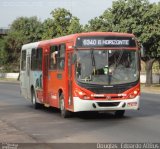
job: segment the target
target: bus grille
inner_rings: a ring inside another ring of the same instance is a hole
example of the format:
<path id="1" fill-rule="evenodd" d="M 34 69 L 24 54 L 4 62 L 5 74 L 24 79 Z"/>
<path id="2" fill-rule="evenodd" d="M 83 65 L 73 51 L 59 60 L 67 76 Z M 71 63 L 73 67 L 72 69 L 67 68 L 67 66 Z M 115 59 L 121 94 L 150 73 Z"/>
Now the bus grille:
<path id="1" fill-rule="evenodd" d="M 101 107 L 114 107 L 118 106 L 120 102 L 97 102 L 98 106 Z"/>
<path id="2" fill-rule="evenodd" d="M 137 82 L 128 83 L 119 85 L 113 85 L 112 87 L 108 86 L 100 85 L 91 84 L 87 84 L 79 82 L 78 81 L 78 85 L 80 85 L 80 86 L 85 88 L 90 91 L 96 94 L 120 94 L 126 91 L 132 87 L 136 86 L 138 84 L 139 80 L 135 81 Z"/>
<path id="3" fill-rule="evenodd" d="M 94 93 L 99 94 L 117 94 L 122 93 L 128 89 L 126 88 L 117 88 L 119 89 L 113 88 L 87 88 Z"/>

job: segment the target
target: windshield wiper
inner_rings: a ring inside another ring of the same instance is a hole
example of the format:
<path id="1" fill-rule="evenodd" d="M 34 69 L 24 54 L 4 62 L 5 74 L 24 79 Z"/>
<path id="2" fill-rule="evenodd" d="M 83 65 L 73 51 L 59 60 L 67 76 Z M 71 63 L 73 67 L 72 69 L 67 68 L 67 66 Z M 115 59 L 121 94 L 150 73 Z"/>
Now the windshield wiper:
<path id="1" fill-rule="evenodd" d="M 95 59 L 94 52 L 95 51 L 91 50 L 91 54 L 92 66 L 94 67 L 93 72 L 95 76 L 96 67 L 96 64 Z"/>
<path id="2" fill-rule="evenodd" d="M 92 66 L 96 67 L 94 66 L 96 66 L 95 61 L 94 51 L 92 50 L 91 49 L 91 54 Z"/>

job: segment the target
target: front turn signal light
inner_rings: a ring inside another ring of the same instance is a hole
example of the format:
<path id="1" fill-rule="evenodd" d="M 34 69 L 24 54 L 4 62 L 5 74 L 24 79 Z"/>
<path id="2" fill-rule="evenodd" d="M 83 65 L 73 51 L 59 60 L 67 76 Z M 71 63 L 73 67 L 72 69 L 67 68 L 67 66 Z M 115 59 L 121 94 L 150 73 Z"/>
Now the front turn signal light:
<path id="1" fill-rule="evenodd" d="M 136 89 L 134 90 L 130 93 L 128 97 L 131 99 L 135 98 L 139 93 L 139 89 Z"/>
<path id="2" fill-rule="evenodd" d="M 89 100 L 90 98 L 91 97 L 87 96 L 88 95 L 84 92 L 78 89 L 75 90 L 75 95 L 79 97 L 80 99 Z"/>

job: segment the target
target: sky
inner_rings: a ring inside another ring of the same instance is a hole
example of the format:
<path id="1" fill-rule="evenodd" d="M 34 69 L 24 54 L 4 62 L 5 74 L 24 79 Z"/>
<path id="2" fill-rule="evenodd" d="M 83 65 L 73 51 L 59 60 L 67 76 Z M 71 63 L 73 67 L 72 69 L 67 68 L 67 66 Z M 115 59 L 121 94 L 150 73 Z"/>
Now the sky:
<path id="1" fill-rule="evenodd" d="M 80 23 L 84 25 L 85 24 L 87 24 L 90 19 L 100 16 L 105 10 L 112 7 L 112 4 L 113 0 L 0 0 L 0 28 L 8 28 L 12 21 L 19 17 L 24 16 L 30 17 L 32 16 L 36 16 L 40 19 L 39 20 L 43 21 L 48 18 L 51 18 L 50 12 L 57 8 L 64 8 L 70 11 L 72 14 L 80 19 Z M 148 0 L 152 3 L 153 2 L 159 2 L 160 0 Z"/>

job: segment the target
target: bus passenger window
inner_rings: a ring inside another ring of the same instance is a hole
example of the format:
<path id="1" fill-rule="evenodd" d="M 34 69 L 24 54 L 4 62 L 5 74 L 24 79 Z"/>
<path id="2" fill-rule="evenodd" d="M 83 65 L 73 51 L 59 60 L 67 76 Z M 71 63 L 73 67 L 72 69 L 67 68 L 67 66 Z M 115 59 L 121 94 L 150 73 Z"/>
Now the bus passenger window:
<path id="1" fill-rule="evenodd" d="M 50 49 L 49 63 L 49 69 L 51 70 L 55 70 L 57 67 L 57 60 L 58 50 L 58 46 L 51 46 Z"/>
<path id="2" fill-rule="evenodd" d="M 58 59 L 58 69 L 60 70 L 64 70 L 65 64 L 65 50 L 66 46 L 63 44 L 59 46 L 61 47 L 60 48 L 58 56 L 59 56 Z"/>
<path id="3" fill-rule="evenodd" d="M 31 58 L 31 70 L 42 70 L 42 48 L 37 48 L 39 49 L 32 49 Z"/>
<path id="4" fill-rule="evenodd" d="M 31 56 L 31 70 L 35 70 L 36 66 L 36 49 L 32 49 Z"/>
<path id="5" fill-rule="evenodd" d="M 24 70 L 22 71 L 26 70 L 26 50 L 22 51 L 21 64 L 21 70 Z"/>
<path id="6" fill-rule="evenodd" d="M 37 68 L 38 70 L 42 70 L 42 48 L 38 48 L 37 51 Z"/>
<path id="7" fill-rule="evenodd" d="M 51 58 L 53 62 L 54 65 L 56 65 L 57 61 L 56 60 L 56 56 L 58 53 L 58 51 L 54 51 L 56 52 L 51 53 Z"/>

